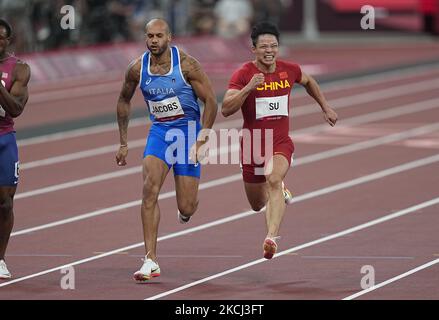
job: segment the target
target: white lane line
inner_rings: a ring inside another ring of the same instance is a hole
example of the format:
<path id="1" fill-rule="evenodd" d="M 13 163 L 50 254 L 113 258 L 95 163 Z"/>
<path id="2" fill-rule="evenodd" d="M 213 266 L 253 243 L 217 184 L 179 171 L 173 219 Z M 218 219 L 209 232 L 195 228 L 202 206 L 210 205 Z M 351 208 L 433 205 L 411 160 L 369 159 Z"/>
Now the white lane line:
<path id="1" fill-rule="evenodd" d="M 329 99 L 329 103 L 334 109 L 339 110 L 345 108 L 350 108 L 356 106 L 361 106 L 366 103 L 379 101 L 385 99 L 394 98 L 398 97 L 430 90 L 437 88 L 439 85 L 439 80 L 428 80 L 426 81 L 420 82 L 413 84 L 406 84 L 384 89 L 376 90 L 371 93 L 371 92 L 355 94 L 334 99 Z M 308 115 L 321 112 L 314 102 L 309 104 L 298 107 L 293 105 L 290 116 L 294 118 L 301 116 Z M 218 126 L 218 128 L 235 128 L 241 126 L 243 121 L 242 119 L 237 119 L 221 122 Z M 297 98 L 293 96 L 293 100 Z"/>
<path id="2" fill-rule="evenodd" d="M 383 145 L 406 139 L 412 137 L 423 135 L 439 130 L 439 123 L 435 123 L 392 134 L 373 139 L 347 145 L 300 158 L 298 158 L 294 165 L 302 164 L 302 162 L 309 163 L 329 158 L 330 157 L 334 157 L 338 155 L 342 155 Z"/>
<path id="3" fill-rule="evenodd" d="M 122 77 L 120 81 L 115 81 L 104 83 L 94 84 L 90 84 L 86 86 L 69 88 L 65 89 L 59 89 L 44 91 L 45 92 L 33 93 L 31 96 L 32 100 L 32 104 L 39 104 L 48 102 L 53 101 L 64 101 L 67 99 L 75 99 L 80 98 L 117 92 L 121 87 Z"/>
<path id="4" fill-rule="evenodd" d="M 351 107 L 353 103 L 356 105 L 361 105 L 370 102 L 375 102 L 381 100 L 417 93 L 434 89 L 439 86 L 439 80 L 427 80 L 412 84 L 405 84 L 390 88 L 375 90 L 372 92 L 361 93 L 344 97 L 329 100 L 329 104 L 335 109 L 339 109 Z M 293 116 L 305 115 L 320 112 L 319 108 L 316 108 L 315 102 L 307 105 L 296 108 L 292 108 Z"/>
<path id="5" fill-rule="evenodd" d="M 34 161 L 26 163 L 20 164 L 20 170 L 26 170 L 38 167 L 56 164 L 65 162 L 69 161 L 82 159 L 110 153 L 115 153 L 120 144 L 113 144 L 97 148 L 71 153 L 39 160 Z M 130 142 L 130 146 L 133 148 L 144 146 L 146 142 L 146 138 L 144 139 L 139 139 L 135 141 Z"/>
<path id="6" fill-rule="evenodd" d="M 433 124 L 397 133 L 382 137 L 345 146 L 319 153 L 314 155 L 298 158 L 295 164 L 300 165 L 303 163 L 309 163 L 323 159 L 326 159 L 328 155 L 333 156 L 344 154 L 367 148 L 398 141 L 408 138 L 426 134 L 435 131 L 439 129 L 439 124 Z M 136 167 L 86 178 L 36 189 L 16 194 L 15 199 L 17 200 L 30 197 L 80 186 L 126 176 L 138 173 L 142 171 L 142 166 Z M 377 118 L 398 116 L 400 113 L 390 110 L 378 111 L 380 117 L 372 113 L 368 115 L 346 119 L 345 124 L 358 124 L 377 120 Z M 232 152 L 239 152 L 239 144 L 233 144 L 229 146 L 221 147 L 210 152 L 212 158 Z M 314 133 L 327 129 L 327 124 L 296 130 L 296 135 Z M 436 103 L 423 105 L 418 108 L 411 106 L 404 107 L 404 110 L 412 112 L 422 110 L 429 106 L 439 106 L 439 98 Z"/>
<path id="7" fill-rule="evenodd" d="M 23 147 L 41 143 L 44 143 L 62 140 L 90 135 L 103 133 L 118 130 L 118 127 L 116 123 L 111 123 L 109 124 L 96 125 L 85 128 L 82 128 L 50 134 L 40 136 L 32 138 L 21 139 L 17 141 L 18 147 Z M 148 120 L 145 116 L 145 118 L 138 118 L 130 120 L 129 127 L 147 126 Z"/>
<path id="8" fill-rule="evenodd" d="M 141 200 L 134 200 L 126 203 L 102 209 L 79 215 L 69 218 L 38 226 L 25 229 L 11 233 L 11 237 L 25 234 L 54 227 L 78 221 L 94 217 L 105 214 L 112 213 L 141 205 Z M 202 190 L 225 184 L 243 179 L 242 178 L 241 174 L 237 174 L 230 176 L 210 181 L 199 185 L 199 190 Z M 176 196 L 175 190 L 160 194 L 158 199 L 161 200 L 171 198 Z"/>
<path id="9" fill-rule="evenodd" d="M 406 138 L 424 134 L 439 129 L 439 123 L 434 124 L 412 129 L 407 131 L 386 136 L 337 148 L 306 156 L 296 159 L 294 163 L 295 167 L 302 165 L 311 163 L 341 155 L 350 153 L 378 146 L 384 144 L 390 143 Z M 130 208 L 136 206 L 140 206 L 142 200 L 136 200 L 130 202 L 90 212 L 54 222 L 18 231 L 12 233 L 11 236 L 19 235 L 31 232 L 45 229 L 73 222 L 113 212 Z M 199 184 L 199 190 L 202 190 L 237 181 L 242 179 L 241 173 Z M 159 200 L 170 198 L 175 196 L 175 190 L 165 193 L 159 195 Z"/>
<path id="10" fill-rule="evenodd" d="M 433 199 L 413 206 L 368 222 L 322 238 L 282 251 L 275 255 L 273 258 L 278 258 L 296 251 L 329 241 L 367 228 L 414 212 L 420 212 L 421 209 L 439 204 L 439 197 Z M 262 258 L 219 273 L 179 287 L 145 299 L 146 300 L 155 300 L 187 289 L 198 285 L 224 276 L 268 261 L 267 259 Z"/>
<path id="11" fill-rule="evenodd" d="M 356 259 L 354 260 L 360 259 L 358 260 L 365 259 L 369 260 L 372 259 L 381 260 L 381 259 L 385 260 L 389 259 L 390 260 L 400 260 L 398 259 L 405 260 L 413 260 L 414 258 L 415 257 L 407 256 L 300 256 L 301 258 L 308 259 L 336 259 L 345 260 Z"/>
<path id="12" fill-rule="evenodd" d="M 389 109 L 374 112 L 367 114 L 356 116 L 342 120 L 343 126 L 350 125 L 355 125 L 362 124 L 374 121 L 382 120 L 404 115 L 425 111 L 439 107 L 439 98 L 434 98 Z M 118 144 L 114 144 L 106 146 L 72 153 L 24 163 L 20 165 L 20 170 L 27 170 L 43 166 L 66 162 L 68 161 L 77 160 L 104 154 L 113 153 L 117 150 Z M 329 128 L 327 124 L 320 124 L 317 125 L 289 132 L 290 135 L 310 134 L 320 132 Z M 129 142 L 130 148 L 143 147 L 146 142 L 146 137 Z M 337 130 L 337 127 L 336 127 L 330 130 Z"/>
<path id="13" fill-rule="evenodd" d="M 326 82 L 321 85 L 323 89 L 329 90 L 333 90 L 336 92 L 343 90 L 354 88 L 361 88 L 374 85 L 381 84 L 385 84 L 391 81 L 403 80 L 407 81 L 410 79 L 416 79 L 417 77 L 430 76 L 436 77 L 438 69 L 434 68 L 439 68 L 439 64 L 438 63 L 428 66 L 422 66 L 410 68 L 403 70 L 393 70 L 366 75 L 361 76 L 357 77 L 331 81 L 330 82 Z"/>
<path id="14" fill-rule="evenodd" d="M 113 144 L 101 147 L 43 159 L 21 164 L 20 169 L 25 170 L 70 161 L 82 159 L 86 158 L 115 152 L 118 146 L 117 144 Z M 400 115 L 414 112 L 418 112 L 439 106 L 439 98 L 435 98 L 399 107 L 399 110 L 384 110 L 369 114 L 352 117 L 351 122 L 343 121 L 345 125 L 348 124 L 358 124 L 370 121 L 391 117 L 399 113 Z M 352 106 L 363 102 L 379 100 L 381 96 L 378 92 L 374 92 L 374 96 L 369 93 L 357 95 L 347 98 L 343 98 L 334 100 L 335 105 L 339 108 Z M 406 93 L 414 88 L 419 89 L 424 89 L 439 86 L 439 81 L 431 82 L 425 83 L 418 83 L 414 85 L 407 86 L 401 91 Z M 146 137 L 129 142 L 131 148 L 141 147 L 145 145 Z M 318 128 L 322 129 L 327 127 L 321 125 L 317 125 L 303 130 L 297 130 L 295 134 L 303 134 L 312 132 Z M 298 108 L 304 112 L 296 116 L 319 112 L 316 108 Z M 386 89 L 386 95 L 395 95 L 395 91 Z M 243 122 L 239 119 L 237 120 L 231 120 L 234 125 Z M 136 123 L 144 124 L 144 121 L 139 121 Z M 300 113 L 300 111 L 295 112 Z"/>
<path id="15" fill-rule="evenodd" d="M 8 254 L 8 257 L 73 257 L 73 255 L 65 254 Z"/>
<path id="16" fill-rule="evenodd" d="M 54 185 L 16 194 L 14 198 L 16 200 L 44 194 L 48 193 L 76 187 L 88 184 L 95 183 L 111 179 L 122 177 L 133 174 L 141 172 L 142 168 L 139 166 L 137 167 L 129 168 L 99 175 L 82 179 L 71 181 L 64 183 Z"/>
<path id="17" fill-rule="evenodd" d="M 413 84 L 406 84 L 387 89 L 378 90 L 374 91 L 373 95 L 369 93 L 362 93 L 332 100 L 330 102 L 335 109 L 339 109 L 359 105 L 364 103 L 377 101 L 388 98 L 401 96 L 407 94 L 420 92 L 433 89 L 439 86 L 439 81 L 433 81 L 429 80 Z M 117 130 L 116 124 L 105 125 L 99 126 L 100 129 L 91 128 L 89 129 L 80 129 L 63 133 L 54 134 L 50 136 L 51 141 L 61 139 L 65 139 L 67 134 L 75 136 L 80 136 L 84 133 L 91 134 L 99 133 L 99 131 L 104 129 L 109 131 L 113 130 Z M 304 106 L 292 108 L 292 116 L 295 117 L 321 112 L 314 103 L 312 103 Z M 223 129 L 239 127 L 242 123 L 242 119 L 237 119 L 233 120 L 228 120 L 219 122 L 214 125 L 215 129 L 225 128 Z M 22 146 L 42 142 L 47 142 L 48 140 L 43 137 L 37 137 L 19 141 L 17 145 Z M 146 126 L 148 120 L 144 119 L 135 119 L 130 122 L 130 127 L 142 126 Z"/>
<path id="18" fill-rule="evenodd" d="M 240 255 L 185 255 L 187 254 L 181 255 L 162 255 L 158 254 L 157 257 L 160 258 L 184 258 L 188 259 L 195 258 L 195 259 L 202 258 L 241 258 L 244 256 Z M 128 255 L 131 257 L 139 258 L 143 258 L 146 256 L 144 255 Z"/>
<path id="19" fill-rule="evenodd" d="M 324 195 L 378 179 L 382 178 L 386 176 L 398 173 L 434 163 L 439 161 L 439 154 L 407 163 L 377 172 L 370 175 L 351 180 L 298 196 L 294 197 L 294 203 L 296 203 Z M 0 284 L 0 288 L 6 286 L 57 271 L 69 266 L 73 266 L 82 264 L 133 249 L 143 246 L 144 242 L 140 242 L 117 249 L 95 256 L 76 261 L 26 276 L 19 278 Z M 163 241 L 210 228 L 247 217 L 256 214 L 253 210 L 249 210 L 236 214 L 194 227 L 166 235 L 158 238 L 158 241 Z M 333 236 L 327 236 L 310 243 L 312 245 L 320 243 L 321 239 L 332 239 Z M 283 251 L 276 256 L 290 253 L 299 249 Z M 373 221 L 380 221 L 385 218 L 381 218 Z M 439 203 L 439 197 L 434 200 Z M 307 247 L 306 243 L 303 247 Z M 239 174 L 239 179 L 241 178 Z"/>
<path id="20" fill-rule="evenodd" d="M 45 135 L 33 138 L 21 139 L 17 142 L 19 147 L 22 147 L 52 141 L 56 141 L 88 135 L 102 133 L 117 130 L 117 125 L 114 123 L 110 124 L 100 125 L 77 129 L 59 133 Z M 353 87 L 358 87 L 358 83 L 361 83 L 367 80 L 365 85 L 369 84 L 369 78 L 372 85 L 383 82 L 387 82 L 390 79 L 399 79 L 402 77 L 399 72 L 393 71 L 389 73 L 392 76 L 387 79 L 382 77 L 383 73 L 359 78 L 359 80 L 353 80 L 351 79 L 331 82 L 323 85 L 322 87 L 328 90 L 334 90 L 336 91 Z M 385 94 L 385 90 L 387 90 L 389 93 L 394 90 L 396 96 L 405 92 L 397 89 L 402 87 L 413 93 L 417 92 L 419 90 L 411 91 L 410 86 L 406 84 L 401 86 L 394 86 L 390 89 L 385 89 L 374 91 L 374 93 L 383 95 L 387 98 L 391 96 Z M 147 124 L 147 118 L 143 118 L 141 119 L 132 119 L 130 122 L 130 128 L 132 127 L 143 126 Z M 319 112 L 319 110 L 312 111 L 301 110 L 302 107 L 299 108 L 295 106 L 292 110 L 292 115 L 296 116 L 303 112 L 303 114 L 309 114 L 315 112 Z M 224 128 L 239 126 L 242 120 L 230 120 L 229 124 L 225 121 Z M 416 68 L 406 73 L 409 76 L 415 77 L 419 74 L 413 75 L 409 74 L 412 72 L 416 72 L 419 68 Z M 305 93 L 299 95 L 295 95 L 294 98 L 305 96 Z M 426 81 L 424 81 L 427 87 L 432 80 Z M 424 67 L 419 70 L 432 71 Z M 412 84 L 417 88 L 419 87 L 419 83 Z M 338 99 L 337 99 L 337 103 L 344 103 Z M 306 105 L 304 109 L 311 105 Z M 345 83 L 347 85 L 340 86 Z M 368 100 L 362 100 L 367 102 Z"/>
<path id="21" fill-rule="evenodd" d="M 301 195 L 293 197 L 293 203 L 299 202 L 320 196 L 326 194 L 345 189 L 355 186 L 370 182 L 376 180 L 392 175 L 424 166 L 428 165 L 433 164 L 439 161 L 439 154 L 437 154 L 432 156 L 413 161 L 406 163 L 393 167 L 376 172 L 368 175 L 363 176 L 344 182 Z"/>
<path id="22" fill-rule="evenodd" d="M 32 104 L 44 103 L 51 101 L 80 98 L 108 93 L 118 92 L 121 85 L 121 80 L 107 81 L 109 82 L 95 84 L 89 83 L 84 86 L 77 86 L 66 88 L 60 88 L 45 90 L 41 92 L 32 92 Z M 402 77 L 412 78 L 426 73 L 427 75 L 432 73 L 431 70 L 438 65 L 435 65 L 414 67 L 398 72 L 396 70 L 388 71 L 370 75 L 359 76 L 352 79 L 346 79 L 331 81 L 331 86 L 336 86 L 342 89 L 348 89 L 354 86 L 358 86 L 358 84 L 354 85 L 352 82 L 357 81 L 363 86 L 373 82 L 372 84 L 385 82 L 393 80 L 398 80 Z M 414 72 L 420 72 L 417 74 L 413 75 Z"/>
<path id="23" fill-rule="evenodd" d="M 439 263 L 439 258 L 438 258 L 408 271 L 404 273 L 387 280 L 371 287 L 367 289 L 361 291 L 357 293 L 342 299 L 343 300 L 352 300 L 358 297 L 383 287 L 387 285 L 392 283 L 409 276 L 417 272 L 430 267 L 434 265 Z"/>

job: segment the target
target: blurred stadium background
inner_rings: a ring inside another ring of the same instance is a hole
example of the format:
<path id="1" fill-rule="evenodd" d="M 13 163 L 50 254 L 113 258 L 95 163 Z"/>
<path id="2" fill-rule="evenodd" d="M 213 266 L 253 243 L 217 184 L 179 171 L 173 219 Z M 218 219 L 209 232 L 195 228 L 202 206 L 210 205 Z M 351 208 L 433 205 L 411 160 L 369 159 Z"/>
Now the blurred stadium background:
<path id="1" fill-rule="evenodd" d="M 154 17 L 163 17 L 169 21 L 174 35 L 181 36 L 217 35 L 229 38 L 247 34 L 250 26 L 253 22 L 266 19 L 273 21 L 285 32 L 297 33 L 303 31 L 303 27 L 314 14 L 320 31 L 333 32 L 359 31 L 360 7 L 366 4 L 374 6 L 377 12 L 376 30 L 418 35 L 424 31 L 437 34 L 438 23 L 433 21 L 435 17 L 427 17 L 437 15 L 437 0 L 307 0 L 159 0 L 1 0 L 0 5 L 1 16 L 8 19 L 13 26 L 16 34 L 15 45 L 17 53 L 41 51 L 70 47 L 85 47 L 96 44 L 109 43 L 118 43 L 142 39 L 144 23 Z M 59 22 L 62 16 L 60 10 L 63 5 L 71 5 L 76 9 L 75 30 L 62 30 Z M 310 6 L 311 10 L 304 19 L 305 6 Z"/>

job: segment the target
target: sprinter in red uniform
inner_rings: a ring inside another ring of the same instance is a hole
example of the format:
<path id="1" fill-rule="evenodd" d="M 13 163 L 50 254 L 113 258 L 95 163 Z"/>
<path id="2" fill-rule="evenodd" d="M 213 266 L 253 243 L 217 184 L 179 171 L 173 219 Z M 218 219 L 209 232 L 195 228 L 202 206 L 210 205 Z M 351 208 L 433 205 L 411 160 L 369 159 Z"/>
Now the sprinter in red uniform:
<path id="1" fill-rule="evenodd" d="M 15 134 L 13 118 L 17 117 L 22 113 L 28 98 L 28 92 L 27 87 L 30 77 L 30 69 L 28 65 L 22 62 L 6 51 L 11 39 L 12 30 L 9 24 L 4 20 L 0 18 L 0 279 L 6 279 L 11 278 L 11 274 L 8 270 L 4 260 L 6 249 L 13 225 L 13 199 L 17 188 L 19 169 L 18 152 Z"/>
<path id="2" fill-rule="evenodd" d="M 253 45 L 252 50 L 255 56 L 255 60 L 245 64 L 233 74 L 222 104 L 222 113 L 226 118 L 241 109 L 244 121 L 243 130 L 253 132 L 259 131 L 259 135 L 251 134 L 249 139 L 241 138 L 241 165 L 246 194 L 249 202 L 253 210 L 258 211 L 267 205 L 266 216 L 267 234 L 263 244 L 264 255 L 265 259 L 271 259 L 277 249 L 277 242 L 280 225 L 285 212 L 285 205 L 292 202 L 290 193 L 283 184 L 283 180 L 290 166 L 295 145 L 289 136 L 290 93 L 295 83 L 299 83 L 305 87 L 309 95 L 314 98 L 321 107 L 325 120 L 333 127 L 337 120 L 337 114 L 328 104 L 315 80 L 303 72 L 299 65 L 277 59 L 279 43 L 279 32 L 276 26 L 268 22 L 262 22 L 253 27 L 251 37 Z M 258 150 L 264 161 L 256 161 L 254 150 Z M 266 144 L 268 137 L 272 141 L 272 145 Z"/>

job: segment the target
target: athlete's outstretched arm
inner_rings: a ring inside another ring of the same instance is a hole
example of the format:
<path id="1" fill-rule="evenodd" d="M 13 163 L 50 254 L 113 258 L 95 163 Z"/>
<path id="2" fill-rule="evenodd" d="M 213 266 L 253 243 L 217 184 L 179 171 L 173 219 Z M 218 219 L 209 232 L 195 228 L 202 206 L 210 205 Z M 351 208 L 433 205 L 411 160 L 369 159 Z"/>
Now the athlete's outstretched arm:
<path id="1" fill-rule="evenodd" d="M 126 165 L 126 159 L 128 152 L 127 134 L 128 128 L 129 119 L 131 107 L 131 100 L 135 92 L 135 90 L 140 80 L 140 58 L 139 58 L 130 63 L 125 74 L 125 78 L 122 87 L 117 104 L 117 118 L 119 130 L 120 140 L 120 146 L 116 156 L 116 160 L 117 164 L 122 166 Z"/>
<path id="2" fill-rule="evenodd" d="M 15 80 L 9 93 L 0 81 L 0 104 L 7 113 L 13 118 L 17 117 L 22 113 L 27 102 L 29 97 L 28 92 L 28 88 L 27 86 L 30 79 L 31 72 L 30 71 L 30 67 L 26 64 L 22 62 L 17 62 L 15 69 Z"/>
<path id="3" fill-rule="evenodd" d="M 235 113 L 241 108 L 249 94 L 258 87 L 264 83 L 264 73 L 260 73 L 254 75 L 248 84 L 240 90 L 234 89 L 228 89 L 225 94 L 223 100 L 221 112 L 222 112 L 223 116 L 227 117 Z"/>
<path id="4" fill-rule="evenodd" d="M 302 85 L 306 88 L 307 93 L 319 104 L 324 114 L 324 118 L 332 127 L 336 124 L 338 116 L 336 112 L 330 107 L 319 86 L 315 79 L 302 71 L 302 77 L 300 83 Z"/>

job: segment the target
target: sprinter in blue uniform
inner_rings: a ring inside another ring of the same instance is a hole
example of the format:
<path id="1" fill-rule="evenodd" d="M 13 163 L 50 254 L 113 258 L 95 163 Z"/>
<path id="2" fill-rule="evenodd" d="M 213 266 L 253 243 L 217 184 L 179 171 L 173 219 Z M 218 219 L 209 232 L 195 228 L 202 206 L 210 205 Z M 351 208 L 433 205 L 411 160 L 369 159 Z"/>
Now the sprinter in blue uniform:
<path id="1" fill-rule="evenodd" d="M 168 24 L 163 19 L 153 19 L 145 26 L 147 51 L 140 57 L 131 62 L 126 72 L 124 81 L 117 105 L 117 115 L 120 137 L 120 146 L 116 156 L 116 161 L 119 166 L 125 166 L 128 153 L 128 141 L 127 134 L 131 100 L 138 84 L 148 107 L 152 123 L 143 156 L 143 193 L 141 211 L 146 255 L 142 266 L 134 275 L 135 281 L 145 281 L 160 275 L 160 269 L 157 260 L 156 246 L 160 214 L 158 199 L 161 187 L 170 169 L 173 168 L 178 210 L 179 223 L 187 223 L 198 207 L 198 190 L 201 162 L 203 155 L 202 146 L 208 140 L 201 138 L 207 136 L 213 125 L 217 112 L 216 96 L 208 78 L 197 60 L 175 47 L 170 47 L 171 37 Z M 204 103 L 204 112 L 200 123 L 200 108 L 198 99 Z"/>

